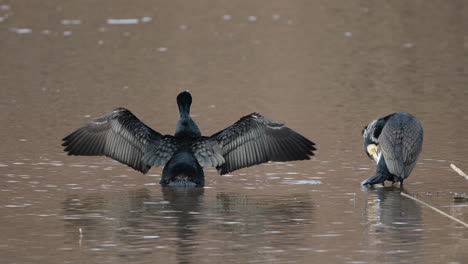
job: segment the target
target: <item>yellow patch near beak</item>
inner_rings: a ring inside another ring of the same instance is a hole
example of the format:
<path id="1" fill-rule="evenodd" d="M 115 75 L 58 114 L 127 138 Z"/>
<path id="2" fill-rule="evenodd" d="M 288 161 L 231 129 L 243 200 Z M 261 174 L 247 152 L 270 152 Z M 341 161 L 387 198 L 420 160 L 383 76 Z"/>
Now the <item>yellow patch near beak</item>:
<path id="1" fill-rule="evenodd" d="M 379 154 L 381 154 L 377 145 L 373 144 L 369 144 L 367 147 L 367 151 L 372 158 L 378 163 L 380 159 L 381 155 Z"/>
<path id="2" fill-rule="evenodd" d="M 377 154 L 378 153 L 378 149 L 377 145 L 373 144 L 369 144 L 367 147 L 367 152 L 370 153 L 368 154 L 372 156 Z"/>

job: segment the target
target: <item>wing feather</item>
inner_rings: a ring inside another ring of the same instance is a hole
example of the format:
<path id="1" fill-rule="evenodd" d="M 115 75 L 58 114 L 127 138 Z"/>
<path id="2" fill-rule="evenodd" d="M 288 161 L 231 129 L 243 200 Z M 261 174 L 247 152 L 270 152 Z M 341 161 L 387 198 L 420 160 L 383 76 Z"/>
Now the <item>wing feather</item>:
<path id="1" fill-rule="evenodd" d="M 423 134 L 423 129 L 419 122 L 411 115 L 401 113 L 397 113 L 390 118 L 383 129 L 381 134 L 378 140 L 382 150 L 389 171 L 393 174 L 404 179 L 408 177 L 415 165 L 422 148 Z"/>
<path id="2" fill-rule="evenodd" d="M 383 128 L 378 140 L 380 146 L 388 169 L 390 173 L 399 177 L 403 174 L 404 167 L 403 160 L 402 146 L 403 142 L 403 129 L 397 120 L 391 118 L 386 124 Z"/>
<path id="3" fill-rule="evenodd" d="M 158 142 L 162 135 L 148 127 L 129 111 L 123 108 L 119 108 L 114 111 L 101 117 L 97 118 L 83 126 L 64 138 L 62 146 L 65 146 L 65 150 L 70 155 L 85 155 L 89 156 L 102 155 L 112 158 L 141 172 L 146 173 L 149 169 L 151 165 L 142 161 L 142 158 L 150 147 Z"/>
<path id="4" fill-rule="evenodd" d="M 291 129 L 282 124 L 271 121 L 256 113 L 251 114 L 243 117 L 238 121 L 229 127 L 211 136 L 207 140 L 218 143 L 219 148 L 219 152 L 224 158 L 224 163 L 216 165 L 219 172 L 223 174 L 242 168 L 270 161 L 280 161 L 303 160 L 310 159 L 316 149 L 313 142 Z"/>

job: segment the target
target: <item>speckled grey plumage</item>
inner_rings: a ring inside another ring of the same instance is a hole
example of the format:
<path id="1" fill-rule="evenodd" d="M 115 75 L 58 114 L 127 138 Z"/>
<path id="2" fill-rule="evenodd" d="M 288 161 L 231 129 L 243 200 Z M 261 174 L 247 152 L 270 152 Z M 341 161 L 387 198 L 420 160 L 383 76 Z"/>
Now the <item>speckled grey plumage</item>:
<path id="1" fill-rule="evenodd" d="M 394 182 L 398 181 L 401 183 L 409 176 L 416 164 L 419 154 L 421 153 L 423 140 L 423 129 L 419 121 L 412 115 L 405 113 L 395 113 L 371 122 L 363 131 L 365 149 L 369 143 L 379 145 L 383 161 L 377 163 L 376 177 L 372 177 L 362 182 L 362 184 L 373 184 L 382 183 L 386 180 Z M 384 173 L 386 169 L 390 173 Z"/>

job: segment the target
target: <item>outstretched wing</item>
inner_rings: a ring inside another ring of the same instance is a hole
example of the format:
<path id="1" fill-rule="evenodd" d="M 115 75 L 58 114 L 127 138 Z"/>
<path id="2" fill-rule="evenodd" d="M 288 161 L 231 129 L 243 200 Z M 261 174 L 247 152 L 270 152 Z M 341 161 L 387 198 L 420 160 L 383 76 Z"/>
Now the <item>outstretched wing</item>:
<path id="1" fill-rule="evenodd" d="M 117 108 L 115 111 L 93 120 L 64 138 L 62 146 L 65 146 L 65 150 L 70 155 L 84 155 L 88 156 L 103 155 L 112 158 L 145 174 L 151 166 L 141 160 L 150 145 L 158 143 L 161 139 L 162 135 L 147 126 L 128 110 L 123 108 Z"/>
<path id="2" fill-rule="evenodd" d="M 282 124 L 268 120 L 256 112 L 245 116 L 229 127 L 217 133 L 206 139 L 212 145 L 210 148 L 208 143 L 203 145 L 205 148 L 205 156 L 210 157 L 210 162 L 212 166 L 217 168 L 220 173 L 224 174 L 242 168 L 270 161 L 280 161 L 303 160 L 310 159 L 315 149 L 314 143 L 298 133 Z M 196 157 L 203 166 L 210 163 L 202 163 L 207 158 L 199 158 L 200 154 L 195 150 Z M 220 154 L 224 160 L 220 159 L 216 154 Z M 211 156 L 210 153 L 216 153 Z"/>

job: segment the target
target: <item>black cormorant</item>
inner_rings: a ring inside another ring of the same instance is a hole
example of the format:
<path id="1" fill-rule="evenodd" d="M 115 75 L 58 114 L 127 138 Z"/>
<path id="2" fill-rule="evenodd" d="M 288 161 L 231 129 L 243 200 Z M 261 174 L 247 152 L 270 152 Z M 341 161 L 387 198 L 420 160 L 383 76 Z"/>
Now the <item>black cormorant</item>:
<path id="1" fill-rule="evenodd" d="M 190 109 L 192 98 L 190 92 L 186 91 L 177 95 L 177 100 L 180 116 L 176 126 L 175 135 L 163 135 L 147 126 L 128 110 L 123 108 L 118 108 L 112 112 L 93 120 L 64 138 L 65 151 L 70 155 L 104 155 L 127 165 L 145 174 L 151 167 L 164 166 L 160 184 L 172 186 L 204 186 L 204 176 L 203 167 L 215 167 L 221 175 L 235 170 L 270 161 L 308 160 L 314 153 L 314 143 L 298 133 L 280 123 L 274 122 L 266 119 L 258 113 L 253 113 L 243 117 L 232 125 L 208 137 L 202 136 L 200 130 L 190 115 Z"/>
<path id="2" fill-rule="evenodd" d="M 371 185 L 379 183 L 384 183 L 385 181 L 400 182 L 400 186 L 403 186 L 403 182 L 410 174 L 415 165 L 422 148 L 423 138 L 423 129 L 419 121 L 413 116 L 407 113 L 398 112 L 373 121 L 363 129 L 362 134 L 364 141 L 364 148 L 367 155 L 377 163 L 376 175 L 361 182 L 362 185 Z"/>

